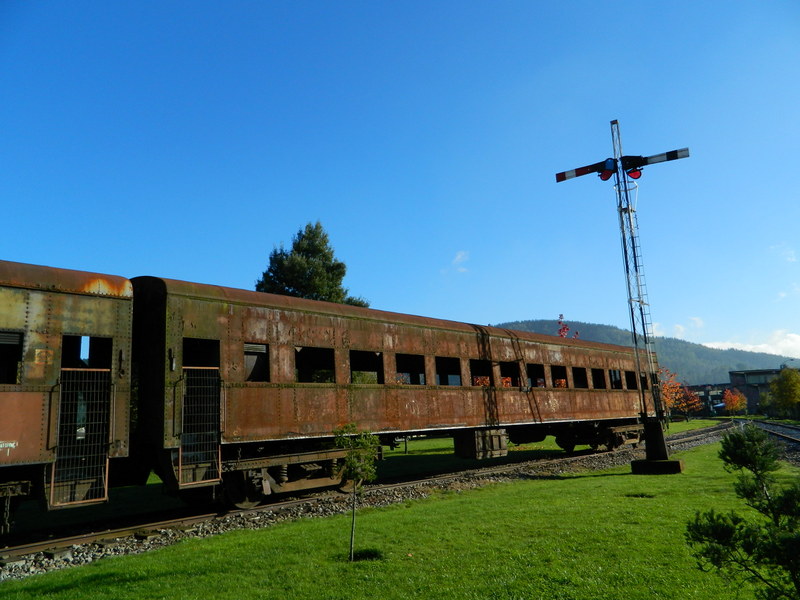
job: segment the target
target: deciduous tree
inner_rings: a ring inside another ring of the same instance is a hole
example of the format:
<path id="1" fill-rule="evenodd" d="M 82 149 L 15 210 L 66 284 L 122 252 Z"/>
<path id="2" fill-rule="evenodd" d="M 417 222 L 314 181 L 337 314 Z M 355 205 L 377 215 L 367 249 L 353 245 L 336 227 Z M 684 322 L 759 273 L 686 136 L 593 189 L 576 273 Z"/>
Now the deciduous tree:
<path id="1" fill-rule="evenodd" d="M 778 377 L 770 382 L 768 396 L 764 404 L 768 406 L 771 412 L 774 412 L 778 416 L 792 418 L 800 417 L 800 373 L 795 369 L 787 368 L 783 368 Z"/>
<path id="2" fill-rule="evenodd" d="M 567 338 L 570 328 L 564 320 L 564 315 L 559 313 L 559 317 L 557 322 L 559 326 L 558 335 L 563 338 Z M 573 335 L 573 338 L 577 339 L 579 336 L 579 331 L 576 330 Z"/>
<path id="3" fill-rule="evenodd" d="M 745 412 L 747 408 L 747 399 L 742 392 L 734 388 L 733 390 L 730 389 L 726 389 L 723 394 L 723 400 L 727 412 L 731 415 Z"/>
<path id="4" fill-rule="evenodd" d="M 375 463 L 380 445 L 378 438 L 368 432 L 358 431 L 356 425 L 351 423 L 334 432 L 336 446 L 347 450 L 340 472 L 343 480 L 350 480 L 352 484 L 352 511 L 350 545 L 350 560 L 354 561 L 354 548 L 356 519 L 357 497 L 363 483 L 374 480 L 376 476 L 376 468 Z"/>
<path id="5" fill-rule="evenodd" d="M 702 409 L 702 402 L 697 394 L 693 392 L 677 380 L 677 374 L 664 367 L 659 370 L 661 385 L 661 396 L 662 400 L 669 411 L 682 414 L 688 419 L 691 414 L 698 412 Z"/>
<path id="6" fill-rule="evenodd" d="M 758 587 L 757 596 L 765 600 L 790 600 L 800 598 L 800 481 L 796 480 L 787 486 L 778 487 L 774 473 L 780 466 L 778 461 L 779 451 L 764 431 L 750 424 L 744 430 L 725 435 L 719 455 L 728 470 L 739 474 L 734 486 L 735 492 L 760 518 L 744 517 L 734 512 L 723 514 L 715 511 L 697 512 L 694 519 L 687 524 L 686 540 L 698 561 L 699 568 L 718 572 L 751 581 Z"/>
<path id="7" fill-rule="evenodd" d="M 346 264 L 336 259 L 327 234 L 319 221 L 314 224 L 309 223 L 294 236 L 291 250 L 287 251 L 282 245 L 271 252 L 267 269 L 256 283 L 255 289 L 258 291 L 366 307 L 370 305 L 365 299 L 348 295 L 348 290 L 341 285 L 346 272 Z"/>

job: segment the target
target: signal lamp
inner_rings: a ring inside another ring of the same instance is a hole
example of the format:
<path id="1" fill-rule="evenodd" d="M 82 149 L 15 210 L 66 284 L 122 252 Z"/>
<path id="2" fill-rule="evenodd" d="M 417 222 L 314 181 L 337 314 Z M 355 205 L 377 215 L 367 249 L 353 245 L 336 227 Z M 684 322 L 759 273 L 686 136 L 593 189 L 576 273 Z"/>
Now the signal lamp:
<path id="1" fill-rule="evenodd" d="M 606 181 L 611 178 L 615 171 L 611 170 L 604 170 L 599 173 L 599 176 L 602 181 Z"/>
<path id="2" fill-rule="evenodd" d="M 638 179 L 641 177 L 642 173 L 641 169 L 631 169 L 631 170 L 627 172 L 627 174 L 630 178 L 634 179 Z"/>

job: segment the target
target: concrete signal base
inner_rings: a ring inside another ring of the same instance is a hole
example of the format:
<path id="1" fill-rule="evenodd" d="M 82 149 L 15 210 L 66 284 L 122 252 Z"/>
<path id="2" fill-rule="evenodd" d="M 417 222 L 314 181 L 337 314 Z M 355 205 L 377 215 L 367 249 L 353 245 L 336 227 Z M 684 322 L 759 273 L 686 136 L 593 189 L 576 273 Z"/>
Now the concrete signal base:
<path id="1" fill-rule="evenodd" d="M 674 474 L 683 472 L 685 463 L 681 460 L 645 460 L 635 460 L 631 462 L 632 474 L 649 475 Z"/>

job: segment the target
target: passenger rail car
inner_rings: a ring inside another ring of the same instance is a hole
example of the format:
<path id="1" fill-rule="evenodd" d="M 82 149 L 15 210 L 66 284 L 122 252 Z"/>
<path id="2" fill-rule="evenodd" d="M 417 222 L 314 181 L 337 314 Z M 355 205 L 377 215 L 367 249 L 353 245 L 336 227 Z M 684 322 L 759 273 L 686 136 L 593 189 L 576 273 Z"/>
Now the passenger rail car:
<path id="1" fill-rule="evenodd" d="M 127 456 L 129 448 L 130 376 L 133 289 L 129 280 L 121 277 L 79 272 L 0 261 L 0 499 L 7 505 L 10 497 L 28 495 L 35 489 L 42 493 L 51 508 L 106 501 L 108 495 L 110 459 Z"/>
<path id="2" fill-rule="evenodd" d="M 577 443 L 611 448 L 640 440 L 641 389 L 656 380 L 637 370 L 631 348 L 393 313 L 357 307 L 145 276 L 126 279 L 0 262 L 0 293 L 4 300 L 0 320 L 0 355 L 5 379 L 0 386 L 0 495 L 26 494 L 49 477 L 48 502 L 51 507 L 106 498 L 109 459 L 129 457 L 111 462 L 112 482 L 155 469 L 167 485 L 182 494 L 224 489 L 230 501 L 240 506 L 258 502 L 264 495 L 336 484 L 337 462 L 344 454 L 332 444 L 334 430 L 350 422 L 377 435 L 388 445 L 398 436 L 433 432 L 452 436 L 459 455 L 480 458 L 505 455 L 507 438 L 515 442 L 536 441 L 553 434 L 561 447 L 571 451 Z M 110 381 L 90 409 L 86 394 L 69 401 L 64 386 L 70 368 L 106 370 Z M 96 457 L 81 456 L 77 466 L 61 467 L 59 459 L 89 447 L 82 436 L 95 438 L 104 451 Z M 102 358 L 65 359 L 76 338 L 87 338 Z M 103 415 L 95 431 L 84 424 L 90 411 Z M 93 462 L 104 466 L 93 479 L 86 471 Z M 131 339 L 133 376 L 128 362 Z"/>

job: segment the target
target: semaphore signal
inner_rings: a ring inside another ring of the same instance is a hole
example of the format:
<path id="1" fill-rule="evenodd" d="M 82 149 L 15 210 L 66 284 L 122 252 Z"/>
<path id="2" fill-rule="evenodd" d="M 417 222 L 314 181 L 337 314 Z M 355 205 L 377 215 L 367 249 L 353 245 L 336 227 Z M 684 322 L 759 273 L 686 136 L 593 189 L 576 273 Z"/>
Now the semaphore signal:
<path id="1" fill-rule="evenodd" d="M 689 149 L 685 148 L 645 157 L 623 155 L 618 120 L 612 120 L 611 125 L 614 156 L 592 164 L 556 174 L 556 183 L 596 172 L 601 180 L 606 181 L 614 177 L 628 297 L 628 305 L 631 324 L 633 347 L 638 372 L 647 374 L 652 385 L 645 385 L 645 381 L 640 382 L 641 419 L 645 429 L 647 460 L 633 462 L 634 472 L 677 472 L 682 470 L 682 462 L 669 460 L 662 425 L 665 420 L 665 412 L 661 401 L 650 314 L 641 256 L 635 202 L 631 202 L 631 193 L 638 190 L 636 182 L 642 175 L 642 168 L 649 165 L 689 157 Z M 652 403 L 654 416 L 650 416 L 648 408 L 648 396 Z"/>

